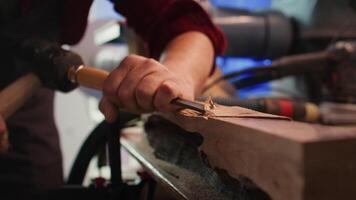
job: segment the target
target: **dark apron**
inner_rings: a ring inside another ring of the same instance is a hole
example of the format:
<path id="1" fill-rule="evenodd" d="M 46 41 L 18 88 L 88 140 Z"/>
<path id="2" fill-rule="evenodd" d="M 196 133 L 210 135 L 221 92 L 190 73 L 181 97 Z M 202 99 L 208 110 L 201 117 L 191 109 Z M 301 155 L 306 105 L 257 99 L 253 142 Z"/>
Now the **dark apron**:
<path id="1" fill-rule="evenodd" d="M 53 102 L 54 92 L 47 89 L 42 89 L 30 99 L 17 113 L 6 120 L 9 132 L 9 138 L 11 145 L 10 151 L 4 154 L 0 154 L 0 199 L 4 199 L 8 195 L 14 195 L 13 198 L 20 196 L 24 198 L 31 192 L 35 192 L 58 186 L 63 183 L 62 162 L 58 135 L 54 121 L 53 108 Z M 0 87 L 2 88 L 22 75 L 27 72 L 24 70 L 20 70 L 24 64 L 17 59 L 13 52 L 7 52 L 3 50 L 0 53 L 0 59 L 2 62 L 0 66 Z M 16 21 L 20 16 L 20 9 L 18 0 L 1 0 L 0 7 L 0 26 Z M 36 29 L 34 24 L 34 30 L 24 30 L 32 35 L 36 35 Z M 42 36 L 46 31 L 40 30 L 38 35 Z M 56 12 L 47 11 L 45 12 L 55 14 Z M 32 26 L 27 24 L 28 28 Z"/>

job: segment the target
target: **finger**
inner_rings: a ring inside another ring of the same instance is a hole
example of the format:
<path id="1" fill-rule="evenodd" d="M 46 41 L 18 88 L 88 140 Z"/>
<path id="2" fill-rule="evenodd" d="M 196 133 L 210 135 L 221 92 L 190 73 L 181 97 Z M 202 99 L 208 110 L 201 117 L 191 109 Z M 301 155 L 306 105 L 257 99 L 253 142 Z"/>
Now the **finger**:
<path id="1" fill-rule="evenodd" d="M 118 108 L 105 96 L 103 96 L 99 104 L 99 109 L 103 114 L 104 115 L 107 122 L 112 123 L 115 121 L 118 115 Z"/>
<path id="2" fill-rule="evenodd" d="M 103 88 L 103 92 L 105 96 L 106 96 L 110 99 L 115 99 L 117 91 L 120 86 L 120 84 L 124 78 L 134 66 L 144 59 L 144 58 L 139 56 L 133 55 L 129 55 L 124 59 L 116 69 L 111 72 L 104 82 Z"/>
<path id="3" fill-rule="evenodd" d="M 172 100 L 182 96 L 178 85 L 175 81 L 171 80 L 167 80 L 160 85 L 157 91 L 153 101 L 155 107 L 158 111 L 165 112 L 173 111 L 176 107 L 170 104 Z"/>
<path id="4" fill-rule="evenodd" d="M 6 126 L 4 119 L 0 116 L 0 153 L 3 153 L 7 151 L 9 147 L 8 134 Z"/>
<path id="5" fill-rule="evenodd" d="M 157 74 L 153 73 L 153 74 L 146 76 L 140 81 L 135 90 L 135 93 L 136 101 L 139 107 L 141 107 L 144 111 L 145 112 L 151 112 L 155 110 L 157 110 L 154 105 L 153 101 L 155 94 L 156 96 L 156 91 L 157 91 L 162 82 L 158 77 L 161 75 L 158 72 Z"/>
<path id="6" fill-rule="evenodd" d="M 7 129 L 6 126 L 5 122 L 1 115 L 0 116 L 0 135 L 5 133 Z"/>
<path id="7" fill-rule="evenodd" d="M 146 59 L 144 62 L 132 69 L 122 81 L 119 88 L 117 92 L 117 97 L 122 106 L 127 110 L 133 112 L 138 113 L 142 112 L 146 109 L 145 108 L 141 108 L 138 103 L 135 95 L 137 86 L 144 77 L 149 76 L 162 70 L 167 70 L 157 62 L 152 59 Z M 154 94 L 154 90 L 152 93 L 148 94 L 149 97 L 149 95 L 153 96 Z M 156 77 L 158 80 L 162 78 L 160 77 Z M 146 84 L 150 84 L 152 83 L 148 83 Z"/>

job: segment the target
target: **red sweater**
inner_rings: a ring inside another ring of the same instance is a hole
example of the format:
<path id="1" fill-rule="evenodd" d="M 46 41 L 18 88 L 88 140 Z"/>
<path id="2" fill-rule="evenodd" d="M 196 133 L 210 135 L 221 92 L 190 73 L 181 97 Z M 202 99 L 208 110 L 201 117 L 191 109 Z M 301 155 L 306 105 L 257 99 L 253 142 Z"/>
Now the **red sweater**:
<path id="1" fill-rule="evenodd" d="M 196 3 L 192 0 L 110 0 L 114 2 L 115 8 L 119 13 L 125 16 L 129 26 L 148 43 L 151 56 L 157 58 L 167 43 L 179 34 L 190 31 L 199 31 L 205 33 L 210 39 L 214 46 L 216 54 L 222 54 L 226 45 L 225 39 L 222 33 L 214 26 L 206 12 Z M 62 0 L 61 32 L 61 43 L 75 44 L 82 38 L 86 27 L 89 10 L 93 0 Z M 32 8 L 30 3 L 37 0 L 22 0 L 23 8 L 25 10 Z"/>

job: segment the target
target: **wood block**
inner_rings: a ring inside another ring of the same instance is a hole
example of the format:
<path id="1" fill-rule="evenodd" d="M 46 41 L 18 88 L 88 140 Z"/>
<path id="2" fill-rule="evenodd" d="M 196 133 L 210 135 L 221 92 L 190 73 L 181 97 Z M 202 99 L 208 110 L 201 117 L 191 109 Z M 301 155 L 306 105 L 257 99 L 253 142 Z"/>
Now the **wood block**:
<path id="1" fill-rule="evenodd" d="M 226 170 L 231 177 L 238 179 L 242 176 L 247 177 L 267 193 L 275 200 L 319 200 L 352 199 L 356 197 L 356 127 L 335 127 L 309 124 L 291 121 L 285 118 L 261 113 L 238 107 L 232 107 L 216 106 L 203 116 L 184 109 L 177 115 L 165 115 L 165 117 L 188 131 L 200 133 L 204 138 L 200 150 L 207 158 L 210 165 L 217 170 Z"/>

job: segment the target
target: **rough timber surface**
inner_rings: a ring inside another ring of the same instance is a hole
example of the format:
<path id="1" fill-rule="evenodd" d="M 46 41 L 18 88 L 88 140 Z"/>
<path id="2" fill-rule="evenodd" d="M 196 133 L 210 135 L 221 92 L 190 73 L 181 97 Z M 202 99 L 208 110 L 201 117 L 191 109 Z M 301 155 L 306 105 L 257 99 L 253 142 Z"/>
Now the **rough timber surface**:
<path id="1" fill-rule="evenodd" d="M 275 200 L 315 200 L 356 199 L 356 127 L 335 127 L 309 124 L 296 122 L 274 116 L 272 116 L 237 107 L 213 106 L 206 115 L 201 115 L 184 110 L 177 114 L 165 115 L 166 118 L 188 131 L 201 134 L 203 141 L 200 150 L 206 157 L 210 166 L 218 170 L 224 170 L 232 177 L 238 179 L 242 176 L 246 176 L 267 193 Z"/>

